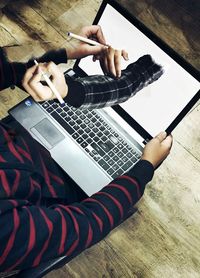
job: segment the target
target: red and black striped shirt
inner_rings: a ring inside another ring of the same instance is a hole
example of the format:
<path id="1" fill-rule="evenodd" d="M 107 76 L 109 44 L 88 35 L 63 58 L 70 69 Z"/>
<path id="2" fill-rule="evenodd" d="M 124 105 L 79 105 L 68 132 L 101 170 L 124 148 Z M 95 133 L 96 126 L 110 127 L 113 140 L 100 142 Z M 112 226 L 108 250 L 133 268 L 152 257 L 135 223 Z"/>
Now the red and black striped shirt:
<path id="1" fill-rule="evenodd" d="M 63 196 L 70 200 L 70 192 L 65 188 L 69 188 L 69 180 L 53 160 L 48 152 L 38 143 L 20 126 L 16 123 L 13 123 L 16 127 L 14 131 L 6 124 L 0 121 L 0 271 L 10 271 L 14 269 L 23 269 L 38 265 L 42 262 L 61 256 L 73 256 L 78 254 L 103 238 L 126 217 L 130 209 L 142 196 L 147 182 L 151 181 L 153 174 L 153 166 L 147 161 L 140 161 L 125 175 L 118 177 L 100 191 L 93 195 L 79 202 L 71 201 L 64 201 Z M 19 84 L 27 67 L 32 66 L 32 61 L 26 64 L 14 63 L 9 63 L 1 52 L 0 67 L 0 88 L 2 89 L 14 84 Z M 62 51 L 52 52 L 42 57 L 39 61 L 46 61 L 53 60 L 55 63 L 66 62 L 66 56 Z M 47 204 L 46 200 L 52 200 L 51 204 Z"/>

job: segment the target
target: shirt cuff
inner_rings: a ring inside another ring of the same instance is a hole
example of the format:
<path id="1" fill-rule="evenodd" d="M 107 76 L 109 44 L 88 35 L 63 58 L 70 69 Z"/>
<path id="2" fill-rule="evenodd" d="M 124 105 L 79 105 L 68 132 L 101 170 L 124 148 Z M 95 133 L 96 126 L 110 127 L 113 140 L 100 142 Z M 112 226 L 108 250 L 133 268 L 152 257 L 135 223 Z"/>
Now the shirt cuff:
<path id="1" fill-rule="evenodd" d="M 154 173 L 154 168 L 152 164 L 149 161 L 145 160 L 140 160 L 139 162 L 135 164 L 135 166 L 128 171 L 127 174 L 128 175 L 136 179 L 141 186 L 142 191 L 144 191 L 145 186 L 148 182 L 152 180 Z"/>
<path id="2" fill-rule="evenodd" d="M 74 80 L 70 77 L 66 77 L 68 76 L 65 77 L 68 88 L 68 92 L 66 97 L 64 99 L 65 102 L 70 105 L 76 108 L 78 108 L 84 103 L 85 95 L 84 87 L 81 83 Z"/>

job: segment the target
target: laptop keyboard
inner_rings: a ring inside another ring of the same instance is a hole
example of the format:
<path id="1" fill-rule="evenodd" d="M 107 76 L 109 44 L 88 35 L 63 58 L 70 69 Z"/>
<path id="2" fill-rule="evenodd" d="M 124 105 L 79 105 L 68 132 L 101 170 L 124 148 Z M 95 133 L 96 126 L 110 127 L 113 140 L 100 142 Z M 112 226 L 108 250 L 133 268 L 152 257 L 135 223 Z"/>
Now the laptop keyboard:
<path id="1" fill-rule="evenodd" d="M 102 117 L 95 112 L 95 110 L 83 110 L 77 109 L 67 105 L 62 107 L 56 102 L 52 100 L 41 103 L 41 106 L 51 115 L 90 156 L 108 173 L 108 175 L 114 178 L 124 173 L 134 165 L 139 159 L 141 155 L 137 149 L 133 149 L 124 139 L 117 134 L 115 130 L 110 127 L 102 118 Z"/>

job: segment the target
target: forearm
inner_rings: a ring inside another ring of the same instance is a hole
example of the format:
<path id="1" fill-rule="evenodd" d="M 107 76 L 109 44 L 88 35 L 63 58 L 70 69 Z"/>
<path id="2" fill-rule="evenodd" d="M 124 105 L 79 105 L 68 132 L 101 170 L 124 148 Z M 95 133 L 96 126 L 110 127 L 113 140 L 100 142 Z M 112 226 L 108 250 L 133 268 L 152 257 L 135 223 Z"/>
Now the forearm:
<path id="1" fill-rule="evenodd" d="M 150 55 L 143 56 L 134 63 L 131 64 L 124 70 L 122 72 L 121 78 L 115 79 L 109 76 L 101 75 L 96 75 L 80 78 L 76 78 L 75 80 L 67 79 L 68 89 L 68 94 L 65 100 L 66 102 L 75 107 L 84 108 L 101 108 L 107 106 L 112 106 L 125 101 L 132 97 L 139 91 L 145 87 L 158 79 L 163 73 L 162 67 L 156 64 L 152 59 Z"/>
<path id="2" fill-rule="evenodd" d="M 0 271 L 25 268 L 38 265 L 40 262 L 45 261 L 61 256 L 65 256 L 72 257 L 100 240 L 104 237 L 126 217 L 129 210 L 143 195 L 145 184 L 150 181 L 153 175 L 153 168 L 151 164 L 145 161 L 141 161 L 127 174 L 116 179 L 106 186 L 99 192 L 80 203 L 76 203 L 67 206 L 58 204 L 48 208 L 36 206 L 21 204 L 18 209 L 18 202 L 10 203 L 10 206 L 14 204 L 15 208 L 6 214 L 1 216 L 0 225 L 4 229 L 1 234 L 6 236 L 0 238 L 1 244 L 1 254 L 4 254 L 0 258 Z M 21 242 L 22 237 L 24 242 L 20 244 L 20 248 L 18 248 L 17 242 Z M 7 244 L 12 238 L 14 241 L 12 245 Z"/>

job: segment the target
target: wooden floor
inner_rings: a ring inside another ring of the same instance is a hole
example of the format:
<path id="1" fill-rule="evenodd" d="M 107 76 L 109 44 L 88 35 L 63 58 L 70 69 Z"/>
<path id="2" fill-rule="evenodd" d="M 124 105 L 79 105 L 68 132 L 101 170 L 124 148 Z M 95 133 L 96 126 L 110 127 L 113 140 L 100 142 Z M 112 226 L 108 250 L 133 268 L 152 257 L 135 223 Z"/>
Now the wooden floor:
<path id="1" fill-rule="evenodd" d="M 200 277 L 200 107 L 199 103 L 179 125 L 173 133 L 174 143 L 170 156 L 156 172 L 154 178 L 147 188 L 144 197 L 137 205 L 137 210 L 135 214 L 109 234 L 106 239 L 84 252 L 61 269 L 48 274 L 46 278 L 77 277 L 95 278 L 99 277 L 134 277 L 195 278 Z M 66 45 L 66 32 L 70 30 L 77 33 L 81 26 L 91 24 L 98 8 L 102 0 L 72 0 L 68 1 L 58 0 L 34 0 L 30 1 L 20 0 L 12 2 L 1 11 L 0 18 L 0 45 L 5 46 L 12 60 L 24 60 L 33 55 L 39 55 L 52 48 Z M 200 70 L 200 32 L 199 17 L 200 5 L 199 0 L 141 0 L 137 1 L 119 0 L 127 8 L 177 51 L 195 67 Z M 4 90 L 0 95 L 0 117 L 5 116 L 9 108 L 26 96 L 19 90 Z"/>

